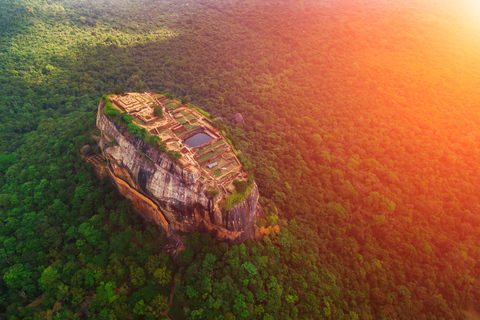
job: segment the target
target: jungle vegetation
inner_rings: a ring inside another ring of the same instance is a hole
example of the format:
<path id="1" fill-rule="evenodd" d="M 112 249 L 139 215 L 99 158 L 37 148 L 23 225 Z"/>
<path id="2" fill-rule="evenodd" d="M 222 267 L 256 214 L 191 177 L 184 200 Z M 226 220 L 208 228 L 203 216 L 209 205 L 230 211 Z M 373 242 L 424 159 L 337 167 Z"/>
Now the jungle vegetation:
<path id="1" fill-rule="evenodd" d="M 3 0 L 0 9 L 0 319 L 131 319 L 158 319 L 167 314 L 173 319 L 462 319 L 476 312 L 480 303 L 480 161 L 478 91 L 480 80 L 480 43 L 469 20 L 463 17 L 465 7 L 453 1 L 382 1 L 198 0 L 194 1 L 102 0 Z M 95 145 L 97 104 L 105 93 L 146 90 L 168 92 L 215 115 L 237 150 L 246 169 L 255 175 L 267 217 L 257 223 L 272 232 L 260 241 L 231 246 L 214 242 L 208 235 L 195 234 L 187 237 L 187 247 L 174 265 L 162 250 L 164 240 L 156 228 L 142 223 L 129 204 L 114 192 L 107 181 L 98 179 L 79 153 L 83 144 Z M 241 113 L 246 123 L 233 124 L 234 114 Z M 168 299 L 174 285 L 176 294 L 171 306 Z"/>

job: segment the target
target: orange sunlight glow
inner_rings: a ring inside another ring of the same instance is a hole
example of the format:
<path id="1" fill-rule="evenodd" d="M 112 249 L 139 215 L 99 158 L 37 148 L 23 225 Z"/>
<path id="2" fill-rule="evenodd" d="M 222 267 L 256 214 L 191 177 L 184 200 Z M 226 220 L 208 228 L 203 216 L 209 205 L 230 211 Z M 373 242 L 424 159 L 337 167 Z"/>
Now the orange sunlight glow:
<path id="1" fill-rule="evenodd" d="M 470 1 L 471 3 L 472 9 L 474 12 L 479 22 L 480 20 L 480 1 L 478 0 L 472 0 Z"/>
<path id="2" fill-rule="evenodd" d="M 458 3 L 456 8 L 451 13 L 455 12 L 457 22 L 459 22 L 459 27 L 453 36 L 458 43 L 458 51 L 478 61 L 478 54 L 480 47 L 480 0 L 460 0 Z"/>
<path id="3" fill-rule="evenodd" d="M 473 28 L 480 32 L 480 0 L 466 0 L 458 3 L 463 3 L 463 8 L 465 11 L 466 16 L 464 17 L 468 20 L 467 23 Z"/>

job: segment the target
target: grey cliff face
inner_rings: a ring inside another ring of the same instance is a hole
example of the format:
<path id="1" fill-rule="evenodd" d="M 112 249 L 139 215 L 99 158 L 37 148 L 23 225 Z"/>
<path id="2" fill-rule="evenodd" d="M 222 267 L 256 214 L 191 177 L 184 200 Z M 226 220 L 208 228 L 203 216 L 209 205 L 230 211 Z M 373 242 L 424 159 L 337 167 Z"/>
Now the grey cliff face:
<path id="1" fill-rule="evenodd" d="M 219 240 L 238 243 L 254 238 L 255 234 L 254 224 L 260 211 L 258 201 L 259 193 L 256 184 L 245 200 L 227 211 L 219 206 L 219 202 L 223 199 L 224 195 L 220 194 L 212 199 L 204 195 L 205 187 L 199 180 L 201 173 L 196 169 L 184 170 L 180 164 L 172 159 L 164 152 L 147 144 L 140 138 L 131 134 L 119 124 L 109 120 L 103 112 L 103 103 L 100 103 L 97 118 L 97 126 L 102 132 L 100 146 L 105 157 L 108 161 L 108 166 L 110 178 L 121 194 L 132 200 L 133 206 L 146 220 L 156 224 L 166 232 L 167 236 L 175 237 L 197 231 L 208 232 Z"/>

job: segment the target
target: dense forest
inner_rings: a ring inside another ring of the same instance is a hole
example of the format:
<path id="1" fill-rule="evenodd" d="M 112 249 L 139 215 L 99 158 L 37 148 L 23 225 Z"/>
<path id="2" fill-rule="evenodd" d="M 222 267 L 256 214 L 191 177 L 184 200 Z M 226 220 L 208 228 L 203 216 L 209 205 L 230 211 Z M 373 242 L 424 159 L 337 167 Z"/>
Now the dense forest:
<path id="1" fill-rule="evenodd" d="M 469 7 L 472 1 L 368 0 L 199 0 L 185 1 L 163 0 L 5 0 L 0 2 L 0 305 L 0 319 L 162 319 L 461 319 L 473 317 L 480 312 L 480 110 L 478 90 L 480 80 L 479 8 Z M 266 215 L 257 225 L 268 226 L 271 232 L 260 241 L 234 245 L 215 243 L 206 233 L 186 236 L 187 247 L 174 264 L 163 250 L 163 235 L 154 227 L 146 224 L 133 212 L 130 203 L 116 194 L 107 180 L 96 178 L 92 166 L 82 159 L 79 149 L 86 144 L 94 145 L 96 108 L 104 93 L 123 91 L 165 91 L 195 104 L 215 115 L 239 151 L 245 168 L 255 176 Z M 239 111 L 246 123 L 236 125 L 231 119 Z"/>

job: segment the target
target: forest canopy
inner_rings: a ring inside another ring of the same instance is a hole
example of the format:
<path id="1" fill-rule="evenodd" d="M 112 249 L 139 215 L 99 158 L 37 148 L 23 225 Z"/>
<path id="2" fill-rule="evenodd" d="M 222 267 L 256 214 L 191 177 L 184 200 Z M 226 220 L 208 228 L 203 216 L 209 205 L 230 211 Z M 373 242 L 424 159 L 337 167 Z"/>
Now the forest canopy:
<path id="1" fill-rule="evenodd" d="M 464 17 L 468 1 L 317 1 L 257 0 L 147 1 L 7 0 L 0 3 L 0 222 L 0 319 L 86 318 L 93 319 L 156 319 L 168 315 L 176 319 L 461 319 L 480 311 L 479 225 L 480 163 L 478 88 L 480 81 L 480 44 L 471 20 Z M 95 109 L 105 92 L 162 91 L 197 105 L 216 117 L 238 151 L 245 168 L 255 175 L 266 217 L 257 223 L 269 234 L 261 241 L 235 246 L 216 243 L 205 235 L 187 236 L 188 245 L 175 266 L 162 250 L 164 239 L 157 229 L 140 221 L 129 204 L 112 190 L 108 182 L 97 178 L 78 150 L 86 144 L 95 146 Z M 235 124 L 232 117 L 240 112 L 245 124 Z M 175 287 L 174 300 L 168 300 Z"/>

